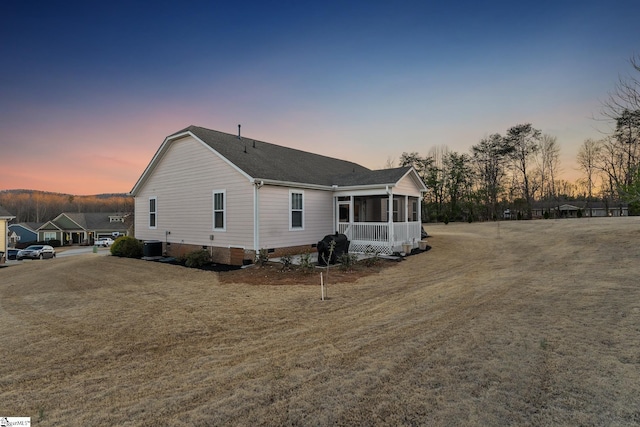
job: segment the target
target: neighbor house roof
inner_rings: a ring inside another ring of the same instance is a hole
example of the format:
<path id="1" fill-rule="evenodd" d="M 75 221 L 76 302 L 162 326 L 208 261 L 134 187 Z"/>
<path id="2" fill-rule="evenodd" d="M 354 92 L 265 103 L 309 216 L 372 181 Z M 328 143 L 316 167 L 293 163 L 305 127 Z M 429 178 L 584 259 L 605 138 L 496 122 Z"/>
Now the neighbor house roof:
<path id="1" fill-rule="evenodd" d="M 123 222 L 111 222 L 109 217 L 115 214 L 109 213 L 79 213 L 73 212 L 71 213 L 63 213 L 59 215 L 54 219 L 42 225 L 39 229 L 43 229 L 48 228 L 47 225 L 50 224 L 61 230 L 69 230 L 82 229 L 86 231 L 100 230 L 117 231 L 126 231 L 127 227 Z M 69 220 L 79 227 L 70 226 Z"/>
<path id="2" fill-rule="evenodd" d="M 15 218 L 15 216 L 8 212 L 4 207 L 0 206 L 0 218 L 9 220 Z"/>
<path id="3" fill-rule="evenodd" d="M 8 228 L 12 228 L 19 227 L 34 233 L 36 233 L 36 230 L 43 225 L 43 223 L 33 222 L 24 222 L 22 223 L 10 224 Z"/>

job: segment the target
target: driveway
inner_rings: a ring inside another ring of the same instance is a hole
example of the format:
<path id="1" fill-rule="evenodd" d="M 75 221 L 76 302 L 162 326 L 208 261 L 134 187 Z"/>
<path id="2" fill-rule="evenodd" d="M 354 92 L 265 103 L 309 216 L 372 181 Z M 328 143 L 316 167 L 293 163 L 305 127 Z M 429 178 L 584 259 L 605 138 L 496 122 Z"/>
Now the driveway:
<path id="1" fill-rule="evenodd" d="M 56 258 L 60 258 L 88 254 L 92 254 L 94 247 L 92 246 L 83 246 L 75 247 L 56 248 Z M 96 254 L 99 255 L 110 255 L 110 248 L 106 247 L 98 247 Z M 0 264 L 0 267 L 13 265 L 21 263 L 25 261 L 33 261 L 27 259 L 22 261 L 14 260 L 6 260 L 6 264 Z M 49 260 L 42 260 L 44 262 L 47 262 Z M 37 259 L 38 262 L 42 261 Z"/>
<path id="2" fill-rule="evenodd" d="M 94 248 L 93 246 L 83 246 L 79 247 L 72 247 L 68 249 L 64 249 L 56 248 L 56 257 L 63 257 L 94 253 L 93 252 Z M 110 249 L 107 247 L 97 247 L 97 255 L 106 255 L 110 254 Z"/>

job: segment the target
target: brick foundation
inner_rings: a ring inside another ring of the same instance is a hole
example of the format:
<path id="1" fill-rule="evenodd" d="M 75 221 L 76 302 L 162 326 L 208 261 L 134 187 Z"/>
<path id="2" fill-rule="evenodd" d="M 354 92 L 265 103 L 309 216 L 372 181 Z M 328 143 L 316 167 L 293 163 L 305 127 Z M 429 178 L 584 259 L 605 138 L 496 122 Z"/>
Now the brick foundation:
<path id="1" fill-rule="evenodd" d="M 240 265 L 249 264 L 255 262 L 256 256 L 256 252 L 250 249 L 236 248 L 225 248 L 213 246 L 189 245 L 182 243 L 171 243 L 167 244 L 163 242 L 163 252 L 168 256 L 179 258 L 184 256 L 191 252 L 200 251 L 204 249 L 208 250 L 211 255 L 211 260 L 217 264 L 236 265 Z M 268 248 L 269 252 L 269 258 L 275 258 L 287 255 L 298 255 L 306 253 L 316 253 L 315 245 L 306 245 L 292 246 L 281 248 Z"/>
<path id="2" fill-rule="evenodd" d="M 230 248 L 210 246 L 193 245 L 176 243 L 163 244 L 163 252 L 168 256 L 172 256 L 178 258 L 183 257 L 192 252 L 204 249 L 208 250 L 212 257 L 213 263 L 239 266 L 245 264 L 255 262 L 256 253 L 252 250 L 248 250 L 234 247 Z M 269 248 L 269 258 L 274 258 L 286 255 L 295 255 L 307 253 L 315 253 L 317 251 L 313 244 L 279 248 Z"/>

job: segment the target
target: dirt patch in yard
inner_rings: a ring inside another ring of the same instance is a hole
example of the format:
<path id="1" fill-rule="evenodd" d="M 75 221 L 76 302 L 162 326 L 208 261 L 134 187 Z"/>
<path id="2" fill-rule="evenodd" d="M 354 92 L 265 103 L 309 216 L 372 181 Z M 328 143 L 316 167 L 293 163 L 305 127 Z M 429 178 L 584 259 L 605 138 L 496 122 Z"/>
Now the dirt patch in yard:
<path id="1" fill-rule="evenodd" d="M 159 263 L 90 254 L 39 261 L 25 261 L 0 270 L 0 416 L 30 416 L 34 425 L 233 426 L 313 425 L 442 426 L 640 425 L 640 217 L 427 225 L 432 250 L 372 272 L 330 273 L 329 301 L 320 301 L 319 278 L 280 281 L 272 270 L 218 273 Z"/>
<path id="2" fill-rule="evenodd" d="M 327 279 L 327 268 L 313 267 L 309 269 L 303 269 L 298 266 L 284 269 L 282 263 L 270 262 L 262 266 L 253 265 L 251 267 L 228 271 L 219 273 L 219 279 L 221 283 L 241 283 L 253 285 L 320 285 L 320 273 L 324 281 L 329 280 L 328 284 L 337 283 L 351 283 L 365 277 L 377 274 L 387 268 L 398 264 L 402 259 L 396 261 L 380 259 L 373 265 L 367 265 L 362 261 L 347 269 L 338 265 L 330 266 Z"/>

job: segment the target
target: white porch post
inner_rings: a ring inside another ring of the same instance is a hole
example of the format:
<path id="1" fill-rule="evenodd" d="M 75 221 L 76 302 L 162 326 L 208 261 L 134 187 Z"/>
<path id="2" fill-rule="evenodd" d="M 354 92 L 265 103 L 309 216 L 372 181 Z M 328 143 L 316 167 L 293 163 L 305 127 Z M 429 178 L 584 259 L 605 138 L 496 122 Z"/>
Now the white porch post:
<path id="1" fill-rule="evenodd" d="M 353 226 L 354 220 L 354 212 L 355 208 L 354 203 L 354 196 L 352 195 L 350 196 L 349 207 L 349 225 L 352 226 Z"/>
<path id="2" fill-rule="evenodd" d="M 387 188 L 388 200 L 388 237 L 390 250 L 393 250 L 393 246 L 395 245 L 395 238 L 393 224 L 393 193 L 392 188 Z"/>
<path id="3" fill-rule="evenodd" d="M 404 230 L 405 235 L 409 236 L 409 225 L 408 218 L 409 212 L 408 214 L 409 202 L 409 198 L 406 194 L 404 197 L 404 206 L 405 204 L 404 213 L 404 223 L 403 228 L 404 226 L 405 232 Z M 413 243 L 413 239 L 409 242 Z"/>
<path id="4" fill-rule="evenodd" d="M 419 220 L 421 231 L 422 229 L 422 215 L 421 211 L 422 203 L 424 199 L 424 194 L 421 190 L 420 194 L 420 198 L 418 200 L 418 222 Z"/>

